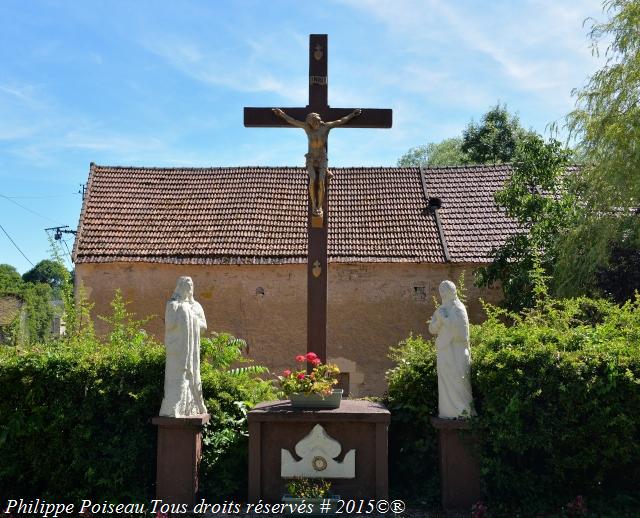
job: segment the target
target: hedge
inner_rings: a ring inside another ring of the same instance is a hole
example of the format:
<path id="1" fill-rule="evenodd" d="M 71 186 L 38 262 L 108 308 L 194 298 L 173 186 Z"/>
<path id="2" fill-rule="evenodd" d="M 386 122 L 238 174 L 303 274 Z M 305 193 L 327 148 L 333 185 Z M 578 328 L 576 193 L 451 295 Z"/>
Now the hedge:
<path id="1" fill-rule="evenodd" d="M 582 298 L 542 303 L 535 309 L 523 315 L 510 314 L 488 306 L 488 321 L 471 328 L 472 352 L 472 386 L 478 415 L 473 424 L 480 437 L 479 451 L 486 502 L 494 513 L 533 515 L 561 511 L 579 496 L 594 508 L 616 506 L 615 514 L 640 506 L 638 491 L 640 484 L 640 298 L 621 306 L 606 301 Z M 433 342 L 411 336 L 391 353 L 398 365 L 388 373 L 389 387 L 387 402 L 392 412 L 391 436 L 392 486 L 406 488 L 406 493 L 422 500 L 438 501 L 437 444 L 435 432 L 428 419 L 437 413 L 437 391 L 436 354 Z"/>
<path id="2" fill-rule="evenodd" d="M 150 419 L 158 413 L 163 393 L 164 365 L 164 348 L 138 331 L 132 336 L 127 326 L 120 326 L 119 332 L 102 342 L 91 338 L 31 346 L 25 349 L 0 347 L 0 486 L 5 498 L 37 498 L 70 502 L 88 498 L 95 501 L 144 502 L 154 497 L 156 442 L 156 430 Z M 202 469 L 202 495 L 213 500 L 243 494 L 246 489 L 246 409 L 258 401 L 275 397 L 271 385 L 255 376 L 256 368 L 230 370 L 228 365 L 238 358 L 240 342 L 227 335 L 219 335 L 213 340 L 203 340 L 202 384 L 207 407 L 213 418 L 204 433 Z"/>

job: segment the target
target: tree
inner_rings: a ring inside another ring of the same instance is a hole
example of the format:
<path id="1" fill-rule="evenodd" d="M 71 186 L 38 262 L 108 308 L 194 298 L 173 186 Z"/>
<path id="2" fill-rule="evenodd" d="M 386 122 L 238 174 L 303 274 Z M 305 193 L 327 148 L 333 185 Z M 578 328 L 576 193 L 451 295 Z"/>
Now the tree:
<path id="1" fill-rule="evenodd" d="M 446 139 L 439 143 L 431 143 L 411 149 L 398 160 L 398 165 L 402 167 L 419 166 L 449 166 L 469 164 L 503 163 L 511 161 L 518 142 L 523 136 L 534 133 L 525 129 L 520 125 L 518 117 L 509 113 L 505 105 L 498 104 L 482 116 L 481 123 L 477 124 L 471 121 L 463 132 L 463 136 Z"/>
<path id="2" fill-rule="evenodd" d="M 0 295 L 5 295 L 9 294 L 17 296 L 24 300 L 27 316 L 27 324 L 29 341 L 41 341 L 47 338 L 53 315 L 53 309 L 51 304 L 52 290 L 48 284 L 39 282 L 25 282 L 18 272 L 13 266 L 3 263 L 0 267 Z"/>
<path id="3" fill-rule="evenodd" d="M 504 245 L 492 251 L 492 263 L 476 271 L 476 285 L 487 286 L 499 281 L 502 287 L 505 305 L 514 312 L 534 306 L 539 297 L 552 287 L 557 263 L 559 237 L 574 221 L 576 204 L 569 185 L 571 179 L 566 172 L 572 153 L 555 140 L 545 141 L 538 135 L 527 133 L 518 142 L 514 156 L 513 174 L 502 189 L 495 194 L 495 202 L 505 210 L 507 215 L 515 219 L 522 230 L 507 239 Z"/>
<path id="4" fill-rule="evenodd" d="M 601 293 L 619 303 L 623 303 L 628 300 L 633 300 L 636 291 L 640 292 L 640 249 L 631 247 L 624 247 L 624 245 L 617 245 L 612 248 L 610 256 L 610 264 L 606 267 L 599 268 L 596 273 L 596 278 L 597 286 Z"/>
<path id="5" fill-rule="evenodd" d="M 0 264 L 0 294 L 5 294 L 10 293 L 14 294 L 20 291 L 23 283 L 22 279 L 16 268 L 8 264 Z"/>
<path id="6" fill-rule="evenodd" d="M 433 166 L 448 166 L 461 165 L 469 162 L 468 158 L 461 148 L 462 142 L 462 138 L 448 138 L 439 143 L 429 143 L 425 146 L 421 146 L 411 149 L 398 160 L 398 166 L 402 167 Z"/>
<path id="7" fill-rule="evenodd" d="M 579 142 L 585 157 L 585 163 L 578 186 L 582 201 L 579 222 L 563 238 L 563 254 L 560 258 L 558 269 L 563 294 L 569 295 L 594 284 L 599 271 L 615 265 L 615 251 L 621 248 L 633 251 L 640 249 L 640 159 L 640 33 L 640 0 L 609 0 L 604 3 L 604 10 L 610 16 L 606 22 L 593 24 L 590 33 L 594 53 L 598 54 L 601 40 L 607 44 L 605 65 L 592 76 L 584 87 L 573 92 L 576 97 L 576 109 L 568 115 L 567 122 L 571 133 Z"/>
<path id="8" fill-rule="evenodd" d="M 45 259 L 39 262 L 30 270 L 23 274 L 22 278 L 25 282 L 38 283 L 45 283 L 55 290 L 60 289 L 70 274 L 69 273 L 62 264 L 57 261 Z"/>
<path id="9" fill-rule="evenodd" d="M 47 283 L 24 283 L 21 295 L 26 302 L 27 314 L 27 323 L 29 331 L 29 340 L 32 342 L 41 342 L 46 340 L 49 335 L 54 314 L 51 302 L 52 298 L 52 289 Z"/>
<path id="10" fill-rule="evenodd" d="M 511 162 L 519 140 L 528 133 L 520 124 L 517 116 L 509 114 L 505 105 L 501 107 L 499 103 L 482 116 L 481 124 L 475 124 L 472 120 L 463 132 L 463 137 L 461 147 L 462 152 L 467 156 L 472 163 L 482 164 L 491 163 L 502 163 Z"/>

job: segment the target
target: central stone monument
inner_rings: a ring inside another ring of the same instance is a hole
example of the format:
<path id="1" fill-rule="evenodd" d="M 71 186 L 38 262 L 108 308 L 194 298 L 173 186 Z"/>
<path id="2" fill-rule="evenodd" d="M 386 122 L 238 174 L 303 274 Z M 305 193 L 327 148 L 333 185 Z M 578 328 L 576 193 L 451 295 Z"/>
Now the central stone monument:
<path id="1" fill-rule="evenodd" d="M 295 476 L 330 479 L 342 498 L 385 498 L 388 492 L 387 469 L 387 431 L 390 415 L 382 405 L 365 401 L 344 401 L 340 408 L 331 410 L 300 410 L 292 408 L 288 400 L 261 404 L 249 413 L 249 500 L 279 500 L 283 493 L 287 478 Z M 392 111 L 388 109 L 331 108 L 328 104 L 328 35 L 310 35 L 309 52 L 309 103 L 306 107 L 290 108 L 244 108 L 244 123 L 246 127 L 296 127 L 304 130 L 308 138 L 308 151 L 305 157 L 305 166 L 309 176 L 307 284 L 308 288 L 307 331 L 307 352 L 315 352 L 323 363 L 327 361 L 326 339 L 327 333 L 327 254 L 330 184 L 331 174 L 328 169 L 328 133 L 335 127 L 390 128 L 392 124 Z"/>
<path id="2" fill-rule="evenodd" d="M 306 156 L 306 167 L 309 174 L 308 237 L 308 258 L 307 262 L 308 278 L 307 351 L 315 353 L 326 363 L 327 287 L 327 245 L 329 213 L 330 175 L 328 171 L 328 149 L 327 142 L 329 130 L 335 127 L 356 128 L 390 128 L 392 124 L 392 111 L 388 109 L 369 109 L 333 108 L 328 105 L 328 35 L 310 35 L 309 54 L 309 103 L 306 107 L 276 108 L 244 108 L 244 126 L 249 127 L 299 127 L 306 131 L 309 141 L 309 150 Z"/>

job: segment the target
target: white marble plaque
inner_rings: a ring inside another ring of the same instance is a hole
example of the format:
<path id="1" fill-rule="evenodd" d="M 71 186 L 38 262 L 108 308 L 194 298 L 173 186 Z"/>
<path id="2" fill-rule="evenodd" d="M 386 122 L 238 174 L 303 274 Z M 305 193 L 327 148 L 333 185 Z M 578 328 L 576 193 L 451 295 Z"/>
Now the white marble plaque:
<path id="1" fill-rule="evenodd" d="M 296 477 L 317 478 L 343 478 L 348 479 L 355 478 L 355 449 L 349 450 L 341 463 L 335 460 L 341 454 L 342 446 L 338 441 L 330 437 L 321 425 L 317 424 L 308 435 L 295 445 L 295 452 L 301 460 L 296 461 L 291 453 L 285 449 L 281 449 L 281 477 L 286 478 Z"/>

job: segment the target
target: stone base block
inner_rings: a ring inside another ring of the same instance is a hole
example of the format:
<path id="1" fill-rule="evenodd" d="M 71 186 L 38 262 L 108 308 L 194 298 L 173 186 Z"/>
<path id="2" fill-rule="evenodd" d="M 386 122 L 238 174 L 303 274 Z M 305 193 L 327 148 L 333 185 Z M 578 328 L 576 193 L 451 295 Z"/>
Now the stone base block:
<path id="1" fill-rule="evenodd" d="M 387 443 L 390 412 L 382 405 L 375 402 L 343 399 L 339 408 L 327 410 L 308 410 L 294 409 L 288 401 L 278 401 L 259 404 L 248 413 L 249 433 L 249 501 L 279 502 L 285 493 L 287 480 L 282 477 L 282 449 L 286 449 L 297 462 L 296 445 L 311 433 L 316 425 L 321 425 L 326 434 L 340 443 L 341 450 L 335 461 L 342 464 L 355 449 L 355 478 L 325 478 L 332 482 L 332 492 L 340 495 L 342 499 L 386 499 L 388 495 L 388 448 Z"/>
<path id="2" fill-rule="evenodd" d="M 444 509 L 468 509 L 481 498 L 481 488 L 479 462 L 474 452 L 475 440 L 472 434 L 469 421 L 465 419 L 444 419 L 433 417 L 430 422 L 439 432 L 439 451 L 441 486 L 442 505 Z"/>
<path id="3" fill-rule="evenodd" d="M 158 426 L 157 470 L 156 481 L 156 498 L 160 499 L 165 503 L 194 505 L 198 488 L 198 469 L 201 456 L 201 427 L 211 419 L 209 413 L 201 415 L 179 418 L 159 416 L 152 419 L 152 423 Z"/>

